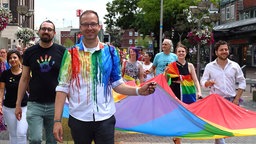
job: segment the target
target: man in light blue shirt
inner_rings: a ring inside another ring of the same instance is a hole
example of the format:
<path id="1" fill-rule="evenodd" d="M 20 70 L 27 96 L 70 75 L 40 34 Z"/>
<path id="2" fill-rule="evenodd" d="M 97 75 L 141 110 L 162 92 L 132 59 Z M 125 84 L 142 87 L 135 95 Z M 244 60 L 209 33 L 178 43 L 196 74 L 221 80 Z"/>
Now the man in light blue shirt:
<path id="1" fill-rule="evenodd" d="M 173 48 L 173 44 L 171 40 L 169 39 L 164 39 L 163 43 L 162 44 L 162 50 L 164 51 L 157 54 L 156 55 L 153 62 L 153 66 L 151 68 L 149 72 L 152 73 L 155 71 L 156 75 L 156 76 L 164 72 L 165 68 L 169 63 L 174 62 L 177 60 L 177 55 L 173 53 L 172 54 Z"/>

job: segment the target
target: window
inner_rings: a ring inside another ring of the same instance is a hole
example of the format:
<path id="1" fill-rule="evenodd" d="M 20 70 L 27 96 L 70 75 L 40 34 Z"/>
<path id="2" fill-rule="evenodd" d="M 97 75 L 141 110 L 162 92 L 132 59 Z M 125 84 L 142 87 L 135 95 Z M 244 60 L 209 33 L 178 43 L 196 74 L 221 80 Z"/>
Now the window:
<path id="1" fill-rule="evenodd" d="M 229 20 L 230 18 L 230 7 L 228 5 L 226 8 L 226 20 Z"/>
<path id="2" fill-rule="evenodd" d="M 136 45 L 138 42 L 138 40 L 136 38 L 134 42 L 135 42 Z"/>
<path id="3" fill-rule="evenodd" d="M 234 19 L 235 17 L 235 7 L 236 6 L 232 5 L 230 7 L 230 19 Z"/>
<path id="4" fill-rule="evenodd" d="M 135 32 L 134 36 L 138 36 L 138 32 Z"/>
<path id="5" fill-rule="evenodd" d="M 131 30 L 129 33 L 129 36 L 133 36 L 133 32 Z"/>
<path id="6" fill-rule="evenodd" d="M 254 16 L 254 11 L 252 9 L 250 12 L 250 18 L 253 18 Z"/>
<path id="7" fill-rule="evenodd" d="M 9 9 L 9 0 L 1 0 L 0 4 L 1 4 L 2 1 L 2 6 L 6 9 Z M 0 6 L 1 6 L 1 5 L 0 5 Z"/>
<path id="8" fill-rule="evenodd" d="M 244 12 L 243 15 L 243 19 L 248 19 L 249 17 L 249 12 L 247 11 L 248 12 Z"/>
<path id="9" fill-rule="evenodd" d="M 2 4 L 5 9 L 9 9 L 9 7 L 8 3 L 4 3 Z"/>
<path id="10" fill-rule="evenodd" d="M 222 8 L 221 11 L 221 21 L 224 22 L 225 20 L 225 8 Z"/>
<path id="11" fill-rule="evenodd" d="M 133 44 L 133 40 L 131 39 L 129 39 L 129 43 L 130 45 Z"/>

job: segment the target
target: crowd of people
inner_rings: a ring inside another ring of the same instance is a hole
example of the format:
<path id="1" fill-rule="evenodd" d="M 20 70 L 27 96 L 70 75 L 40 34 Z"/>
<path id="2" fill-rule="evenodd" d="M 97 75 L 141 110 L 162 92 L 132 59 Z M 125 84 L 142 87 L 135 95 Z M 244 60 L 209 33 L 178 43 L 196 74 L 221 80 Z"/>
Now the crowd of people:
<path id="1" fill-rule="evenodd" d="M 30 144 L 38 144 L 42 142 L 43 129 L 45 130 L 46 144 L 55 144 L 58 142 L 63 142 L 63 129 L 61 121 L 64 104 L 67 98 L 69 102 L 69 119 L 68 124 L 70 128 L 72 137 L 76 144 L 91 144 L 92 140 L 96 144 L 114 144 L 115 118 L 114 114 L 116 110 L 111 89 L 121 94 L 135 96 L 147 96 L 155 92 L 156 83 L 149 80 L 161 74 L 166 77 L 166 81 L 169 85 L 178 99 L 185 103 L 190 104 L 202 98 L 201 87 L 211 87 L 210 93 L 217 93 L 235 104 L 239 105 L 240 99 L 245 88 L 245 79 L 239 65 L 235 62 L 228 59 L 229 53 L 229 48 L 228 43 L 224 41 L 220 41 L 216 43 L 215 48 L 216 59 L 208 64 L 201 79 L 201 85 L 196 75 L 195 69 L 192 63 L 188 62 L 186 58 L 189 49 L 184 45 L 179 42 L 174 50 L 171 39 L 164 39 L 162 45 L 162 51 L 153 56 L 151 52 L 145 52 L 135 47 L 130 47 L 128 51 L 128 57 L 123 51 L 119 51 L 113 46 L 100 42 L 98 35 L 101 28 L 97 12 L 90 10 L 86 10 L 81 15 L 79 19 L 81 35 L 83 35 L 78 43 L 73 48 L 66 48 L 53 42 L 53 39 L 56 33 L 54 23 L 49 20 L 42 22 L 38 32 L 40 39 L 38 43 L 30 47 L 21 53 L 17 50 L 12 50 L 8 51 L 5 49 L 0 49 L 0 114 L 4 117 L 9 133 L 10 144 L 27 144 L 27 137 Z M 137 85 L 133 86 L 127 85 L 125 81 L 135 81 Z M 216 144 L 225 144 L 224 139 L 216 139 Z M 174 138 L 173 141 L 176 144 L 181 144 L 181 138 Z"/>

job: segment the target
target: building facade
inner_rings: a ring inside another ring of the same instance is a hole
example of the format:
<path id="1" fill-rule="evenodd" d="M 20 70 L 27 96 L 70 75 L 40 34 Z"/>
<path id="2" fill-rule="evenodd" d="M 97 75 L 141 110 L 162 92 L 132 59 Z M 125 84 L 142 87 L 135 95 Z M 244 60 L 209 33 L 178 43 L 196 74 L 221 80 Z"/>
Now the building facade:
<path id="1" fill-rule="evenodd" d="M 233 59 L 239 63 L 241 67 L 246 65 L 246 67 L 256 67 L 256 1 L 252 0 L 221 0 L 220 5 L 220 12 L 221 14 L 220 25 L 214 27 L 213 30 L 215 41 L 221 40 L 225 40 L 229 42 L 231 46 L 230 51 L 230 52 L 235 59 Z"/>
<path id="2" fill-rule="evenodd" d="M 141 34 L 133 29 L 127 29 L 126 31 L 125 29 L 121 37 L 121 49 L 126 49 L 126 50 L 130 47 L 134 47 L 136 46 L 141 47 L 145 50 L 148 51 L 153 52 L 153 32 L 151 35 L 147 36 L 143 36 L 143 34 Z M 144 38 L 144 42 L 142 42 L 143 40 Z"/>
<path id="3" fill-rule="evenodd" d="M 16 38 L 15 34 L 17 30 L 21 27 L 28 27 L 32 29 L 34 29 L 34 0 L 0 0 L 0 6 L 4 8 L 9 9 L 11 12 L 13 17 L 12 20 L 4 30 L 2 31 L 1 36 L 1 43 L 4 45 L 1 45 L 1 47 L 6 48 L 16 48 L 14 47 L 20 43 L 20 41 Z"/>

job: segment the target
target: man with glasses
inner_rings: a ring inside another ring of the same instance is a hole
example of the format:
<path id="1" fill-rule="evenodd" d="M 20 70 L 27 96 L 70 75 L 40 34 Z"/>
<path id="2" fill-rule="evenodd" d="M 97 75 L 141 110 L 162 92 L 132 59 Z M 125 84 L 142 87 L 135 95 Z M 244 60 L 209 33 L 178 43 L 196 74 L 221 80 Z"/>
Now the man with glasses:
<path id="1" fill-rule="evenodd" d="M 169 39 L 164 39 L 163 43 L 162 44 L 162 49 L 163 51 L 157 54 L 156 55 L 153 61 L 153 64 L 149 71 L 146 72 L 147 74 L 156 72 L 156 76 L 164 72 L 165 68 L 169 63 L 174 62 L 177 60 L 177 55 L 173 53 L 172 54 L 173 48 L 173 44 L 171 40 Z"/>
<path id="2" fill-rule="evenodd" d="M 18 120 L 20 120 L 22 116 L 21 103 L 25 92 L 29 89 L 29 98 L 27 106 L 27 111 L 26 116 L 29 127 L 28 128 L 29 144 L 41 144 L 42 140 L 43 133 L 43 128 L 45 129 L 46 143 L 49 144 L 55 144 L 57 143 L 53 135 L 54 113 L 54 108 L 55 96 L 56 94 L 55 89 L 58 83 L 58 76 L 62 58 L 65 51 L 64 47 L 54 43 L 53 40 L 55 33 L 55 25 L 51 21 L 47 20 L 42 23 L 38 32 L 40 39 L 39 43 L 29 48 L 24 52 L 23 57 L 23 65 L 22 74 L 19 85 L 18 91 L 18 95 L 16 103 L 16 109 L 15 113 Z"/>
<path id="3" fill-rule="evenodd" d="M 97 144 L 114 144 L 114 136 L 115 118 L 114 114 L 116 110 L 112 93 L 112 89 L 119 93 L 127 95 L 147 95 L 153 93 L 156 85 L 154 82 L 150 82 L 140 87 L 134 87 L 126 85 L 123 81 L 121 75 L 119 53 L 113 46 L 109 46 L 99 41 L 98 34 L 101 29 L 101 25 L 99 25 L 99 21 L 98 14 L 90 9 L 81 14 L 80 19 L 80 31 L 83 36 L 78 44 L 74 47 L 65 52 L 60 70 L 59 83 L 56 89 L 56 94 L 54 123 L 54 136 L 59 142 L 63 142 L 63 133 L 61 121 L 63 107 L 66 97 L 69 96 L 69 125 L 73 139 L 76 144 L 89 144 L 93 141 Z"/>

